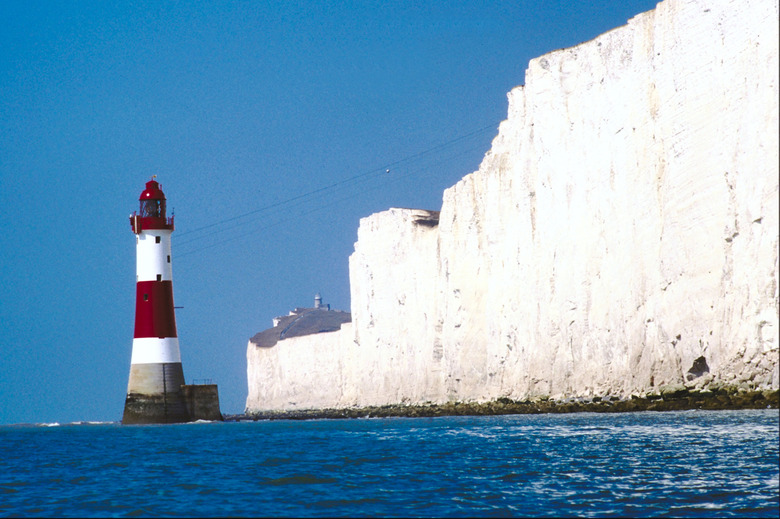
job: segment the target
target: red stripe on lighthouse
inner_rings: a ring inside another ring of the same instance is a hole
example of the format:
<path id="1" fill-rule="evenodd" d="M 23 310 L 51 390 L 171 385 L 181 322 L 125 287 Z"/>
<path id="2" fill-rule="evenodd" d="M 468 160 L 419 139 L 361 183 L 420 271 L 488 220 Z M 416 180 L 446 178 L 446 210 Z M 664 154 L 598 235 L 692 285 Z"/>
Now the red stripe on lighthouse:
<path id="1" fill-rule="evenodd" d="M 173 300 L 172 281 L 141 281 L 137 283 L 136 306 L 136 313 L 134 338 L 143 338 L 154 337 L 158 338 L 177 337 Z"/>

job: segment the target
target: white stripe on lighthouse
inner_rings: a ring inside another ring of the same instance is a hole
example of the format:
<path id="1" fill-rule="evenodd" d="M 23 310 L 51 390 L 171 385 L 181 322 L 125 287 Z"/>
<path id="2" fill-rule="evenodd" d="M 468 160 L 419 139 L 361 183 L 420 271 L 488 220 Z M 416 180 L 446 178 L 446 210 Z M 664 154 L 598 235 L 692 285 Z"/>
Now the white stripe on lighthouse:
<path id="1" fill-rule="evenodd" d="M 153 281 L 157 280 L 168 281 L 172 281 L 172 272 L 171 263 L 169 259 L 171 254 L 171 231 L 164 229 L 156 229 L 152 230 L 145 230 L 137 235 L 136 260 L 137 258 L 137 281 Z M 159 237 L 159 243 L 156 241 Z M 162 277 L 157 278 L 158 275 Z"/>
<path id="2" fill-rule="evenodd" d="M 173 337 L 167 338 L 134 338 L 132 348 L 131 364 L 164 363 L 168 363 L 181 362 L 178 339 L 179 338 Z"/>

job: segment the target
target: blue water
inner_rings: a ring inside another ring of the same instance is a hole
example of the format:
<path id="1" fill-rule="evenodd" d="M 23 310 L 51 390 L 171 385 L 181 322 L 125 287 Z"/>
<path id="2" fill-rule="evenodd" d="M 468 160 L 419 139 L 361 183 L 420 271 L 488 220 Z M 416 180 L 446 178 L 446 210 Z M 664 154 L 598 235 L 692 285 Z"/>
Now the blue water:
<path id="1" fill-rule="evenodd" d="M 655 413 L 541 415 L 208 423 L 156 426 L 122 426 L 118 424 L 22 425 L 0 427 L 0 516 L 438 516 L 566 516 L 779 517 L 778 410 L 757 411 L 698 411 Z"/>

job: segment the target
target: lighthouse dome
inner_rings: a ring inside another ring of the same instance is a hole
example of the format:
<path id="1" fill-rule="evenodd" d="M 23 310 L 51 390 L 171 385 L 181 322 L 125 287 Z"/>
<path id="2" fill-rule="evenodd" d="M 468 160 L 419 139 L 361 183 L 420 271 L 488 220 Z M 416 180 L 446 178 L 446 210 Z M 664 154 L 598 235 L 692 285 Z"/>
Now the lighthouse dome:
<path id="1" fill-rule="evenodd" d="M 149 180 L 151 181 L 146 182 L 146 188 L 141 194 L 139 198 L 140 201 L 148 200 L 152 199 L 157 200 L 165 200 L 164 194 L 160 188 L 159 183 L 154 180 Z"/>

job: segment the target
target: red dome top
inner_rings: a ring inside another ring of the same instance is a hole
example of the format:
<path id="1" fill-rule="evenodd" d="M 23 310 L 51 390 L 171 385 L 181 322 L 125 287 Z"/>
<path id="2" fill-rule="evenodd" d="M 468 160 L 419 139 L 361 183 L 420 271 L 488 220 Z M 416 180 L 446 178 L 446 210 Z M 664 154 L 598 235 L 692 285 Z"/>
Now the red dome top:
<path id="1" fill-rule="evenodd" d="M 165 196 L 158 184 L 155 180 L 151 180 L 146 183 L 146 188 L 141 194 L 139 198 L 140 201 L 148 200 L 152 199 L 157 200 L 165 200 Z"/>

